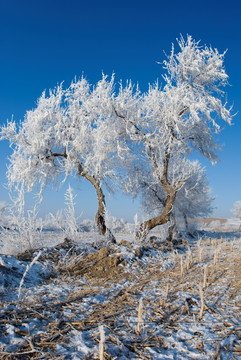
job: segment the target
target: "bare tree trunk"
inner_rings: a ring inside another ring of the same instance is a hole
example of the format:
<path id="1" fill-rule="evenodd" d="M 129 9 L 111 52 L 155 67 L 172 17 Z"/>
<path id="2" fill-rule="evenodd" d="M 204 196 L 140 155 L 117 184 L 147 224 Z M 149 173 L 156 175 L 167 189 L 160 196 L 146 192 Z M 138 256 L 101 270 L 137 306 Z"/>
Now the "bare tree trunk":
<path id="1" fill-rule="evenodd" d="M 95 217 L 95 221 L 101 235 L 108 235 L 112 243 L 116 243 L 116 241 L 114 236 L 111 232 L 106 226 L 105 221 L 105 207 L 106 209 L 105 202 L 105 197 L 101 187 L 99 183 L 95 178 L 95 177 L 90 175 L 84 171 L 81 165 L 82 164 L 78 164 L 78 175 L 82 176 L 90 182 L 94 187 L 96 191 L 97 195 L 98 205 L 98 209 Z"/>

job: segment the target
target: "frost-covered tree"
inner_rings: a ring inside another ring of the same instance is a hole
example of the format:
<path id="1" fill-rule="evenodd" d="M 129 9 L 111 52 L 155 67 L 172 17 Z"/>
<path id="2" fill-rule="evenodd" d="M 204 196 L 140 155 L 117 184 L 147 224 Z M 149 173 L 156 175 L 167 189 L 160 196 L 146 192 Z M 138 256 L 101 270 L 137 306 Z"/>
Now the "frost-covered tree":
<path id="1" fill-rule="evenodd" d="M 236 201 L 234 204 L 234 206 L 232 210 L 231 210 L 233 214 L 236 218 L 240 219 L 240 227 L 239 227 L 241 230 L 241 201 Z"/>
<path id="2" fill-rule="evenodd" d="M 163 63 L 165 73 L 163 77 L 165 84 L 161 90 L 157 83 L 149 88 L 148 92 L 144 94 L 140 102 L 138 111 L 134 114 L 127 109 L 115 109 L 117 115 L 125 121 L 127 131 L 131 139 L 135 142 L 146 161 L 147 171 L 153 175 L 163 188 L 166 194 L 165 202 L 162 212 L 157 216 L 143 222 L 136 238 L 144 238 L 148 232 L 156 226 L 161 225 L 169 221 L 170 216 L 177 194 L 187 179 L 182 171 L 176 182 L 172 182 L 170 170 L 173 162 L 177 163 L 188 157 L 194 149 L 213 163 L 217 160 L 217 146 L 213 134 L 220 131 L 218 119 L 231 123 L 231 111 L 223 100 L 224 94 L 222 87 L 226 85 L 228 77 L 225 71 L 223 63 L 225 54 L 220 54 L 217 50 L 207 46 L 202 47 L 189 36 L 186 41 L 182 37 L 178 42 L 180 50 L 176 55 L 173 45 L 171 53 Z"/>
<path id="3" fill-rule="evenodd" d="M 35 184 L 40 184 L 40 194 L 48 183 L 53 182 L 57 184 L 59 179 L 66 178 L 74 173 L 88 180 L 96 190 L 99 205 L 96 217 L 96 222 L 102 234 L 106 234 L 105 215 L 105 200 L 103 192 L 103 184 L 110 188 L 117 183 L 117 174 L 121 175 L 118 180 L 124 190 L 130 194 L 135 183 L 137 191 L 142 167 L 161 185 L 166 195 L 163 208 L 160 214 L 142 223 L 136 237 L 143 238 L 154 227 L 168 222 L 178 193 L 189 179 L 181 170 L 174 182 L 172 178 L 173 163 L 181 163 L 194 149 L 214 163 L 217 158 L 217 145 L 212 134 L 220 130 L 218 119 L 231 123 L 231 114 L 224 99 L 222 87 L 226 85 L 228 77 L 223 66 L 224 55 L 209 47 L 202 47 L 189 36 L 186 41 L 182 37 L 178 42 L 180 50 L 176 55 L 173 47 L 170 55 L 163 63 L 163 67 L 166 72 L 163 78 L 165 83 L 162 90 L 157 83 L 149 87 L 149 91 L 142 95 L 129 83 L 124 87 L 120 86 L 118 93 L 114 94 L 114 76 L 109 82 L 105 75 L 94 88 L 83 78 L 73 83 L 64 91 L 61 84 L 47 96 L 44 92 L 38 101 L 36 110 L 28 111 L 24 120 L 18 128 L 13 120 L 7 126 L 2 128 L 0 137 L 9 139 L 13 149 L 8 175 L 10 185 L 24 185 L 29 192 Z M 145 166 L 139 165 L 144 161 Z"/>
<path id="4" fill-rule="evenodd" d="M 202 169 L 198 161 L 191 161 L 184 159 L 178 163 L 172 162 L 171 166 L 169 169 L 169 177 L 174 185 L 179 179 L 180 173 L 184 174 L 187 179 L 176 195 L 170 215 L 169 240 L 172 240 L 177 223 L 178 220 L 184 220 L 186 231 L 188 231 L 188 218 L 193 218 L 201 216 L 206 216 L 212 213 L 212 208 L 211 204 L 214 199 L 210 195 L 210 190 L 207 183 L 207 178 L 203 168 Z M 152 179 L 148 178 L 148 183 L 145 178 L 142 178 L 142 204 L 145 211 L 149 214 L 157 217 L 164 210 L 167 195 L 159 180 L 158 182 L 154 175 Z"/>
<path id="5" fill-rule="evenodd" d="M 14 120 L 2 127 L 0 138 L 9 140 L 13 149 L 13 153 L 10 159 L 10 165 L 8 171 L 8 180 L 10 185 L 19 188 L 23 186 L 27 191 L 31 191 L 35 185 L 39 185 L 41 197 L 45 187 L 50 183 L 58 185 L 60 180 L 65 181 L 69 175 L 78 174 L 79 178 L 88 180 L 96 190 L 98 201 L 98 209 L 95 219 L 100 232 L 103 236 L 107 230 L 105 222 L 105 197 L 103 191 L 103 184 L 112 190 L 116 181 L 117 171 L 122 161 L 127 159 L 128 146 L 122 146 L 123 132 L 123 125 L 120 121 L 116 121 L 116 116 L 113 109 L 114 95 L 114 75 L 109 81 L 104 74 L 96 86 L 91 86 L 85 78 L 75 81 L 64 91 L 62 84 L 54 89 L 50 90 L 48 96 L 45 91 L 38 100 L 36 109 L 27 112 L 24 120 L 18 127 Z"/>

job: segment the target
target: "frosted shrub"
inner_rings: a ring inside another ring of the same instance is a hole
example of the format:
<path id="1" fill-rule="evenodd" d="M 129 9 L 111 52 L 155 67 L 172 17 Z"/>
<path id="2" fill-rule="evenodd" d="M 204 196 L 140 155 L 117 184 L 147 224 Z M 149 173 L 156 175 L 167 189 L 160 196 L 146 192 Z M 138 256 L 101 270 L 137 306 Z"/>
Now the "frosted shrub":
<path id="1" fill-rule="evenodd" d="M 97 228 L 94 222 L 95 221 L 93 221 L 89 219 L 86 219 L 81 222 L 80 227 L 81 231 L 88 232 L 96 232 L 97 230 Z"/>
<path id="2" fill-rule="evenodd" d="M 44 221 L 44 228 L 50 230 L 60 231 L 61 230 L 62 232 L 65 226 L 65 221 L 62 209 L 57 211 L 56 215 L 55 215 L 51 213 L 47 214 L 47 215 Z"/>
<path id="3" fill-rule="evenodd" d="M 23 218 L 23 226 L 20 230 L 22 239 L 26 241 L 29 246 L 30 249 L 34 249 L 40 245 L 41 245 L 39 242 L 41 233 L 43 228 L 42 218 L 39 218 L 36 206 L 32 210 L 28 210 L 27 213 L 27 217 Z"/>
<path id="4" fill-rule="evenodd" d="M 107 227 L 113 232 L 124 232 L 126 230 L 127 222 L 123 219 L 117 219 L 116 217 L 112 216 L 106 211 L 106 219 Z"/>
<path id="5" fill-rule="evenodd" d="M 24 202 L 14 203 L 14 205 L 8 209 L 11 220 L 8 225 L 8 228 L 3 228 L 1 234 L 3 244 L 2 253 L 16 253 L 20 251 L 32 250 L 38 247 L 42 246 L 42 240 L 41 236 L 43 227 L 42 219 L 38 217 L 38 213 L 36 205 L 32 210 L 28 210 L 26 216 L 24 214 Z"/>
<path id="6" fill-rule="evenodd" d="M 75 214 L 75 203 L 74 201 L 76 197 L 76 195 L 74 195 L 73 190 L 69 184 L 69 186 L 65 195 L 65 203 L 66 207 L 65 212 L 65 229 L 64 229 L 66 237 L 67 237 L 73 240 L 77 240 L 78 236 L 78 229 L 77 220 Z"/>

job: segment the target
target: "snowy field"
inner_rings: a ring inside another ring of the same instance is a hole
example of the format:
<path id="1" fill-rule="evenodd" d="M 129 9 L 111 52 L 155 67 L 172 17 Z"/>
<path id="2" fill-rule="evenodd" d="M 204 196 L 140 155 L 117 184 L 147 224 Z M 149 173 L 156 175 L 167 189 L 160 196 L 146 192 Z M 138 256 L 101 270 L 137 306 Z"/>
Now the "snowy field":
<path id="1" fill-rule="evenodd" d="M 172 246 L 156 235 L 148 238 L 145 244 L 138 244 L 133 239 L 134 227 L 126 227 L 122 229 L 116 229 L 117 244 L 111 244 L 93 231 L 82 231 L 75 242 L 66 240 L 61 232 L 42 232 L 41 249 L 17 253 L 17 246 L 9 245 L 12 255 L 6 253 L 7 246 L 2 239 L 0 262 L 0 359 L 170 359 L 240 359 L 241 355 L 241 282 L 240 278 L 241 264 L 241 237 L 239 232 L 227 233 L 197 232 L 195 237 L 183 237 Z"/>

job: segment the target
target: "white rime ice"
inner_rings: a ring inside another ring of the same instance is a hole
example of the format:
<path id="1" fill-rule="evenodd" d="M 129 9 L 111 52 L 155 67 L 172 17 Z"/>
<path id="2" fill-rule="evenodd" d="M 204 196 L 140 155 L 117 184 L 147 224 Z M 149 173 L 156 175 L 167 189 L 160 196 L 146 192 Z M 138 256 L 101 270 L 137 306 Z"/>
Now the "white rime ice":
<path id="1" fill-rule="evenodd" d="M 201 213 L 203 204 L 193 204 L 202 191 L 209 207 L 207 187 L 200 164 L 192 163 L 188 159 L 192 151 L 196 151 L 215 164 L 218 146 L 212 134 L 220 132 L 219 118 L 230 124 L 232 119 L 231 110 L 226 104 L 223 89 L 228 79 L 223 63 L 225 55 L 210 47 L 202 47 L 188 35 L 187 40 L 181 37 L 178 41 L 179 52 L 175 53 L 174 45 L 170 54 L 162 64 L 164 85 L 161 89 L 158 82 L 149 86 L 149 90 L 144 94 L 130 82 L 124 85 L 115 86 L 114 74 L 109 78 L 103 74 L 102 78 L 94 87 L 84 78 L 75 81 L 65 90 L 62 83 L 48 94 L 44 92 L 38 100 L 36 108 L 27 112 L 23 122 L 18 125 L 13 120 L 1 128 L 0 138 L 9 140 L 13 149 L 8 172 L 9 185 L 18 188 L 23 185 L 27 191 L 31 191 L 35 185 L 39 185 L 41 196 L 45 186 L 52 182 L 57 186 L 60 180 L 66 180 L 69 175 L 78 174 L 80 178 L 85 178 L 95 187 L 99 205 L 96 221 L 103 235 L 106 231 L 104 219 L 105 211 L 105 201 L 103 191 L 104 184 L 111 192 L 118 188 L 133 196 L 138 195 L 143 189 L 143 184 L 147 183 L 147 189 L 143 191 L 150 196 L 149 186 L 154 184 L 162 194 L 162 212 L 155 218 L 140 225 L 143 236 L 153 227 L 167 222 L 174 208 L 189 215 L 191 208 L 194 213 Z"/>

